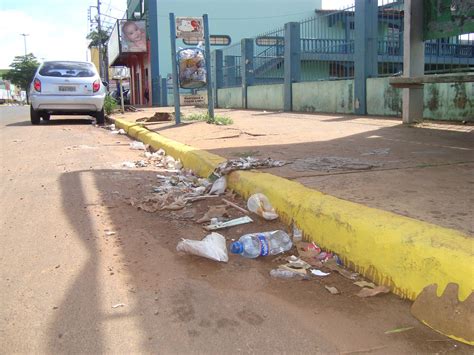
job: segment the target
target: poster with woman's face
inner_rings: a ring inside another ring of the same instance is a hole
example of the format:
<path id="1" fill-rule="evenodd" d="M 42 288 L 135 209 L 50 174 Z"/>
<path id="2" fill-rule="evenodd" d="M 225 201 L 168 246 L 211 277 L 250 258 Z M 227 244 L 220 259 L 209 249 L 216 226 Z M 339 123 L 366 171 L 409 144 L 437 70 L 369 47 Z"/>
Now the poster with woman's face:
<path id="1" fill-rule="evenodd" d="M 146 22 L 142 20 L 140 21 L 125 20 L 121 20 L 119 23 L 120 28 L 121 48 L 122 52 L 147 52 L 146 31 Z"/>

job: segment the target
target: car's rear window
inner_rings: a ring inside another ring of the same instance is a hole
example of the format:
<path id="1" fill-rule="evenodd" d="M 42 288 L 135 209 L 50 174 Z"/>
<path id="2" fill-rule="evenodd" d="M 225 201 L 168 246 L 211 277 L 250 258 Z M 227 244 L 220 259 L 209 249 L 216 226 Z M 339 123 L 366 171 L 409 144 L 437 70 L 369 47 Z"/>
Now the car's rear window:
<path id="1" fill-rule="evenodd" d="M 89 63 L 73 62 L 45 62 L 39 72 L 40 76 L 59 77 L 94 77 L 95 73 L 93 65 Z"/>

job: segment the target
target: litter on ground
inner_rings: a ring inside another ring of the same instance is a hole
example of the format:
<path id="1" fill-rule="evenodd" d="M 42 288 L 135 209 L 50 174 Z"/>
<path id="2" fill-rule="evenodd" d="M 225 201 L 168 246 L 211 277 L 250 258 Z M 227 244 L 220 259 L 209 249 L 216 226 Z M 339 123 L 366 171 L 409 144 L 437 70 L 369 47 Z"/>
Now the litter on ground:
<path id="1" fill-rule="evenodd" d="M 288 163 L 284 161 L 275 160 L 271 159 L 273 158 L 261 159 L 250 157 L 245 157 L 247 158 L 230 159 L 218 165 L 218 167 L 214 170 L 213 175 L 217 177 L 229 174 L 233 171 L 240 170 L 248 170 L 252 169 L 263 168 L 280 167 Z"/>
<path id="2" fill-rule="evenodd" d="M 234 219 L 225 222 L 215 221 L 217 223 L 212 223 L 209 225 L 204 228 L 207 230 L 216 230 L 235 226 L 243 224 L 245 224 L 253 222 L 253 221 L 250 217 L 246 216 Z M 211 221 L 212 222 L 212 218 Z"/>
<path id="3" fill-rule="evenodd" d="M 329 292 L 334 295 L 342 293 L 335 287 L 329 286 L 327 286 L 326 284 L 325 289 Z"/>
<path id="4" fill-rule="evenodd" d="M 181 251 L 186 253 L 196 255 L 217 261 L 224 262 L 228 262 L 228 256 L 226 242 L 225 238 L 220 234 L 213 232 L 200 241 L 192 240 L 188 239 L 184 239 L 178 243 L 177 247 L 177 251 Z"/>
<path id="5" fill-rule="evenodd" d="M 262 217 L 267 220 L 273 220 L 278 218 L 278 215 L 275 211 L 267 197 L 261 193 L 256 193 L 249 197 L 247 204 L 248 210 Z"/>
<path id="6" fill-rule="evenodd" d="M 357 296 L 362 298 L 371 297 L 381 294 L 389 293 L 390 292 L 390 288 L 386 286 L 378 286 L 374 288 L 363 288 L 356 294 Z"/>

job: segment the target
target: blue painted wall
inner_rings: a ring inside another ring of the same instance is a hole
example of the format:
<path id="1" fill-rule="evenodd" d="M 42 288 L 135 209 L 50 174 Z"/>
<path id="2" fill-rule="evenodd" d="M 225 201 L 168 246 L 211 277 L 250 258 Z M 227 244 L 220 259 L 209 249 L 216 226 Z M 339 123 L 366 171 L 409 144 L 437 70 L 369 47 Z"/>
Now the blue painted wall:
<path id="1" fill-rule="evenodd" d="M 163 78 L 171 71 L 171 60 L 169 26 L 169 13 L 174 12 L 176 17 L 197 16 L 207 13 L 209 17 L 210 34 L 216 35 L 220 34 L 231 36 L 232 44 L 239 43 L 242 38 L 254 36 L 281 27 L 285 23 L 291 21 L 297 21 L 314 15 L 314 11 L 321 8 L 321 0 L 278 0 L 240 0 L 236 1 L 222 0 L 203 0 L 199 1 L 193 0 L 158 0 L 158 7 L 159 49 L 160 73 Z M 177 47 L 187 47 L 181 40 L 177 40 Z M 212 46 L 212 50 L 226 47 Z"/>

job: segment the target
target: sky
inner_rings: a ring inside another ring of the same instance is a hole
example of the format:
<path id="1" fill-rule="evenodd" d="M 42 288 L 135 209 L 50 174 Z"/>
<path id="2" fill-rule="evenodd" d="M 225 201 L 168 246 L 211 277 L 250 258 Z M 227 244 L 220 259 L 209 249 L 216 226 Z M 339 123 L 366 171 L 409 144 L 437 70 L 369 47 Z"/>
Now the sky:
<path id="1" fill-rule="evenodd" d="M 97 5 L 97 1 L 91 0 L 0 0 L 0 59 L 0 69 L 8 68 L 15 56 L 24 55 L 24 39 L 22 33 L 27 34 L 26 39 L 27 52 L 35 55 L 39 61 L 60 59 L 69 60 L 86 60 L 88 53 L 87 46 L 89 41 L 85 38 L 89 32 L 88 9 L 90 5 Z M 126 0 L 101 0 L 101 12 L 113 17 L 122 18 L 126 8 Z M 97 13 L 95 8 L 91 9 L 93 15 Z"/>
<path id="2" fill-rule="evenodd" d="M 97 1 L 93 0 L 0 0 L 0 56 L 0 69 L 8 68 L 15 56 L 22 56 L 25 52 L 24 39 L 26 39 L 26 45 L 27 53 L 33 53 L 40 62 L 46 60 L 90 60 L 87 48 L 88 42 L 85 38 L 89 32 L 88 12 L 89 6 L 97 5 Z M 101 0 L 101 13 L 120 19 L 125 12 L 127 0 Z M 353 2 L 353 0 L 322 0 L 323 8 L 338 9 Z M 289 6 L 289 13 L 291 13 L 291 0 L 288 0 Z M 91 8 L 92 14 L 96 14 L 96 8 Z M 113 21 L 108 17 L 104 16 L 105 21 Z M 24 38 L 21 34 L 28 34 Z M 231 2 L 235 0 L 222 0 Z"/>

